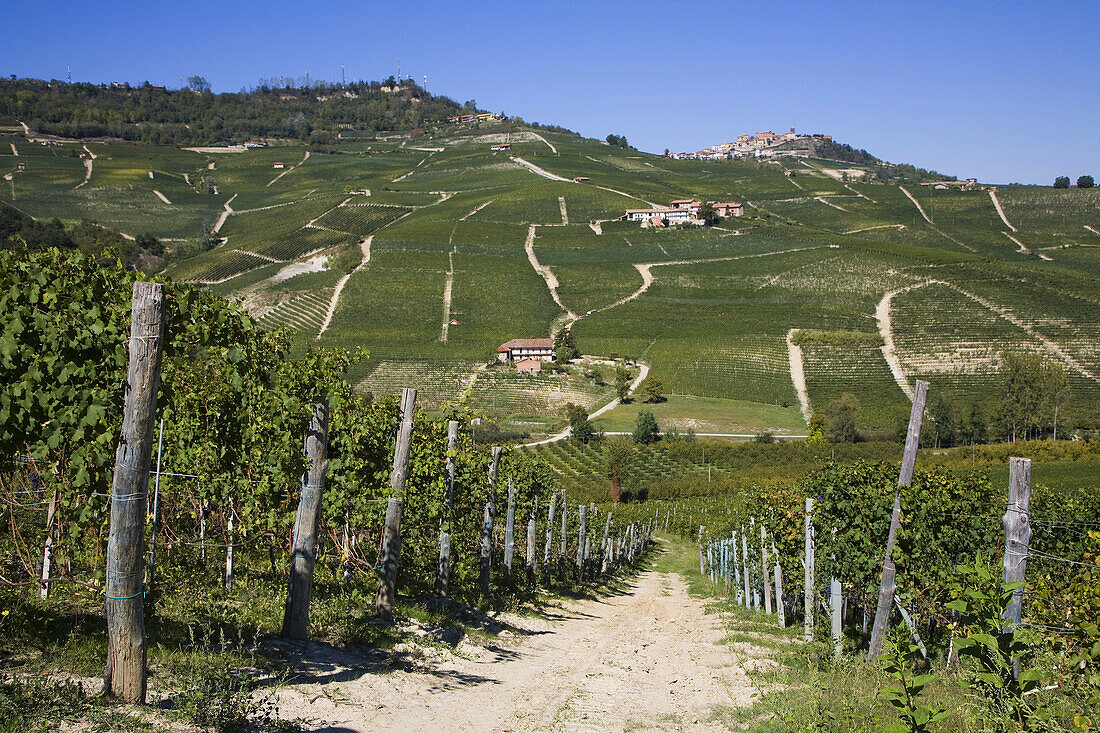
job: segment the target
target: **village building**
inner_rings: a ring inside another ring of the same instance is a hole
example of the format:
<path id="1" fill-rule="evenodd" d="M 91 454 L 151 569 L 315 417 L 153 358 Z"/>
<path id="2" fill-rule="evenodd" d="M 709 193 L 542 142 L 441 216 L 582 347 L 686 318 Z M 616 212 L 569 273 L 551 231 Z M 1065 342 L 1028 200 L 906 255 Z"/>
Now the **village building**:
<path id="1" fill-rule="evenodd" d="M 499 346 L 497 352 L 499 361 L 504 362 L 508 361 L 519 362 L 526 360 L 549 361 L 554 360 L 554 347 L 552 338 L 537 338 L 535 339 L 513 339 Z"/>
<path id="2" fill-rule="evenodd" d="M 572 179 L 574 183 L 586 183 L 592 180 L 588 177 L 584 176 L 577 176 Z"/>
<path id="3" fill-rule="evenodd" d="M 744 215 L 744 208 L 743 204 L 735 202 L 710 202 L 718 215 L 724 218 L 729 217 L 739 217 Z"/>
<path id="4" fill-rule="evenodd" d="M 276 169 L 284 169 L 286 165 L 282 162 L 276 162 L 274 163 L 273 164 L 273 168 Z"/>
<path id="5" fill-rule="evenodd" d="M 506 151 L 511 149 L 511 143 L 498 143 L 491 146 L 491 151 Z"/>
<path id="6" fill-rule="evenodd" d="M 516 370 L 517 374 L 528 374 L 532 375 L 541 373 L 542 366 L 542 361 L 535 359 L 524 359 L 516 362 Z"/>
<path id="7" fill-rule="evenodd" d="M 670 224 L 683 223 L 695 220 L 695 211 L 690 209 L 672 208 L 658 208 L 654 209 L 637 209 L 627 210 L 621 220 L 626 221 L 650 221 L 661 225 L 665 219 Z"/>

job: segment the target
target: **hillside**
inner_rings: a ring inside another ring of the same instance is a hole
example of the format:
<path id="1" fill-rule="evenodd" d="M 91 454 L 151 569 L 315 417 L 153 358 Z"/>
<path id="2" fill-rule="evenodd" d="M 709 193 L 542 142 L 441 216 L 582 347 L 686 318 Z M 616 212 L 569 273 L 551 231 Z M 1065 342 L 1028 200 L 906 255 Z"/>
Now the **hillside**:
<path id="1" fill-rule="evenodd" d="M 961 416 L 979 408 L 993 431 L 1001 430 L 998 373 L 1007 352 L 1033 352 L 1065 369 L 1071 396 L 1060 406 L 1060 428 L 1094 429 L 1100 419 L 1100 192 L 1027 186 L 952 188 L 868 181 L 881 166 L 808 157 L 725 161 L 679 161 L 510 122 L 426 125 L 414 135 L 350 130 L 330 145 L 309 147 L 295 140 L 239 152 L 115 141 L 32 143 L 18 126 L 0 139 L 0 200 L 38 218 L 91 219 L 132 236 L 147 231 L 169 246 L 167 273 L 243 300 L 263 324 L 294 326 L 299 344 L 369 348 L 371 356 L 351 373 L 361 390 L 388 395 L 404 384 L 418 387 L 429 406 L 463 398 L 514 431 L 543 434 L 559 426 L 567 402 L 596 408 L 613 398 L 610 365 L 525 377 L 488 364 L 507 339 L 544 337 L 568 325 L 584 354 L 641 360 L 662 382 L 670 401 L 656 408 L 662 426 L 713 433 L 804 433 L 805 418 L 848 391 L 859 397 L 859 428 L 891 435 L 908 412 L 906 391 L 914 378 L 928 379 Z M 625 211 L 685 198 L 743 202 L 746 214 L 709 228 L 645 228 L 619 219 Z M 606 413 L 605 430 L 629 427 L 636 404 Z M 817 338 L 814 334 L 839 330 L 863 335 L 854 339 Z M 1045 404 L 1037 410 L 1048 427 L 1054 412 Z"/>

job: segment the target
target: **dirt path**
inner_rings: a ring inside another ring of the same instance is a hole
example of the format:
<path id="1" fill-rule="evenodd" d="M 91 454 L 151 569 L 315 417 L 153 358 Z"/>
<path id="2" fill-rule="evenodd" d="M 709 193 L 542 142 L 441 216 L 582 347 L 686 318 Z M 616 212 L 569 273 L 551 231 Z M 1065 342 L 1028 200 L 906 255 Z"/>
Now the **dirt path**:
<path id="1" fill-rule="evenodd" d="M 472 210 L 463 216 L 459 218 L 459 221 L 465 221 L 493 202 L 493 200 L 491 199 L 477 205 L 473 210 Z"/>
<path id="2" fill-rule="evenodd" d="M 921 205 L 913 195 L 905 188 L 899 185 L 899 189 L 911 200 L 927 223 L 934 224 Z"/>
<path id="3" fill-rule="evenodd" d="M 1095 234 L 1100 237 L 1100 232 L 1096 229 L 1089 225 L 1083 225 L 1085 229 L 1086 229 L 1094 234 Z"/>
<path id="4" fill-rule="evenodd" d="M 269 187 L 281 178 L 306 162 L 310 156 L 310 151 L 307 150 L 299 163 L 284 170 L 273 178 L 273 179 L 266 184 Z"/>
<path id="5" fill-rule="evenodd" d="M 474 644 L 463 640 L 453 654 L 444 649 L 442 659 L 421 669 L 400 669 L 388 674 L 373 674 L 352 668 L 354 659 L 340 659 L 336 649 L 317 668 L 316 677 L 333 680 L 333 685 L 311 682 L 287 686 L 278 693 L 281 714 L 286 718 L 301 717 L 323 730 L 354 731 L 400 730 L 405 731 L 709 731 L 726 729 L 706 719 L 713 707 L 751 705 L 752 686 L 731 645 L 721 644 L 724 634 L 715 615 L 705 615 L 703 601 L 690 596 L 680 576 L 646 572 L 624 594 L 593 601 L 579 602 L 537 618 L 509 619 L 517 628 L 503 633 L 498 643 Z"/>
<path id="6" fill-rule="evenodd" d="M 447 342 L 450 322 L 450 311 L 451 305 L 454 274 L 454 268 L 453 255 L 455 252 L 455 247 L 448 253 L 449 263 L 449 268 L 446 274 L 443 297 L 443 307 L 441 331 L 439 342 Z"/>
<path id="7" fill-rule="evenodd" d="M 639 374 L 631 383 L 628 388 L 628 395 L 632 395 L 649 374 L 649 365 L 641 362 L 637 362 L 639 366 Z M 524 444 L 531 446 L 551 443 L 563 440 L 571 434 L 571 428 L 567 428 L 557 434 L 551 436 L 542 440 Z M 620 404 L 620 400 L 617 398 L 593 412 L 589 416 L 590 420 L 595 419 L 613 409 Z"/>
<path id="8" fill-rule="evenodd" d="M 168 205 L 172 205 L 172 203 L 163 193 L 158 190 L 154 189 L 153 192 L 161 201 Z"/>
<path id="9" fill-rule="evenodd" d="M 514 162 L 527 168 L 538 175 L 551 180 L 566 182 L 572 182 L 571 180 L 549 172 L 544 169 L 525 160 L 511 155 L 510 159 Z"/>
<path id="10" fill-rule="evenodd" d="M 823 196 L 817 196 L 813 199 L 821 203 L 847 213 L 851 213 L 846 209 L 845 209 L 840 206 L 827 201 Z"/>
<path id="11" fill-rule="evenodd" d="M 391 180 L 391 182 L 400 182 L 412 174 L 437 152 L 442 151 L 442 149 L 437 150 L 433 149 L 434 150 L 422 159 L 409 171 Z"/>
<path id="12" fill-rule="evenodd" d="M 341 293 L 351 276 L 365 267 L 370 261 L 372 235 L 367 237 L 359 242 L 363 257 L 362 261 L 355 269 L 341 277 L 335 286 L 334 291 L 323 320 L 319 328 L 316 338 L 319 339 L 329 326 L 334 315 L 338 304 Z"/>
<path id="13" fill-rule="evenodd" d="M 887 224 L 885 225 L 879 225 L 856 229 L 844 232 L 842 234 L 849 235 L 869 231 L 882 229 L 895 228 L 901 230 L 906 228 L 906 225 L 902 224 Z"/>
<path id="14" fill-rule="evenodd" d="M 15 142 L 9 142 L 12 151 L 12 155 L 18 158 L 19 154 L 19 153 L 14 143 Z"/>
<path id="15" fill-rule="evenodd" d="M 806 383 L 804 371 L 804 365 L 801 347 L 793 342 L 793 336 L 799 329 L 790 329 L 786 337 L 791 377 L 798 396 L 801 413 L 805 421 L 809 423 L 812 413 Z"/>
<path id="16" fill-rule="evenodd" d="M 531 224 L 525 243 L 525 250 L 530 263 L 535 271 L 544 279 L 554 301 L 565 313 L 566 317 L 572 321 L 578 320 L 578 316 L 563 304 L 557 291 L 558 281 L 549 267 L 541 265 L 538 260 L 533 247 L 537 225 Z"/>
<path id="17" fill-rule="evenodd" d="M 994 190 L 990 189 L 988 192 L 992 202 L 998 214 L 1004 223 L 1012 232 L 1016 232 L 1018 230 L 1008 220 Z"/>
<path id="18" fill-rule="evenodd" d="M 83 163 L 86 170 L 84 180 L 75 186 L 73 190 L 81 188 L 89 182 L 93 172 L 94 160 L 97 156 L 85 145 L 82 146 L 88 155 L 88 158 L 83 159 Z"/>
<path id="19" fill-rule="evenodd" d="M 546 144 L 555 155 L 559 154 L 556 147 L 541 135 L 537 133 L 531 132 L 532 135 L 540 140 Z"/>
<path id="20" fill-rule="evenodd" d="M 892 298 L 901 293 L 923 286 L 928 283 L 921 282 L 904 287 L 889 291 L 882 297 L 876 308 L 876 318 L 880 334 L 884 342 L 881 348 L 884 357 L 897 384 L 911 401 L 914 397 L 913 388 L 909 383 L 897 353 L 893 337 L 890 309 Z"/>
<path id="21" fill-rule="evenodd" d="M 1033 252 L 1017 238 L 1007 232 L 1001 232 L 1010 240 L 1017 245 L 1018 249 L 1017 251 L 1022 254 L 1029 255 Z M 1053 261 L 1053 259 L 1040 251 L 1036 250 L 1034 253 L 1040 258 L 1047 261 Z"/>
<path id="22" fill-rule="evenodd" d="M 558 199 L 561 217 L 563 225 L 568 225 L 569 221 L 567 208 L 566 201 L 564 196 L 559 196 Z"/>
<path id="23" fill-rule="evenodd" d="M 223 209 L 211 232 L 215 234 L 219 233 L 221 228 L 224 224 L 230 214 L 234 213 L 230 203 L 236 198 L 237 194 L 233 194 L 223 205 Z"/>
<path id="24" fill-rule="evenodd" d="M 602 230 L 602 226 L 601 222 L 590 222 L 589 227 L 593 230 L 596 235 L 601 235 L 603 234 Z"/>

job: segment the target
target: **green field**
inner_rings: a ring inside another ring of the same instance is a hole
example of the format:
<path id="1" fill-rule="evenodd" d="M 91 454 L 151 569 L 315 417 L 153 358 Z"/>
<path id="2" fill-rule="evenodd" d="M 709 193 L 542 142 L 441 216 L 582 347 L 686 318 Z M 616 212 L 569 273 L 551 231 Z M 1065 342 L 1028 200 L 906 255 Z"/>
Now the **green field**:
<path id="1" fill-rule="evenodd" d="M 419 387 L 429 407 L 461 399 L 496 417 L 548 430 L 569 400 L 593 407 L 609 399 L 608 389 L 546 375 L 530 379 L 479 369 L 507 339 L 545 337 L 567 321 L 546 283 L 549 278 L 563 307 L 580 317 L 571 327 L 582 353 L 642 359 L 663 382 L 670 400 L 653 408 L 660 422 L 705 432 L 805 431 L 785 339 L 791 329 L 842 329 L 877 334 L 876 308 L 887 292 L 918 285 L 895 296 L 889 309 L 894 340 L 905 380 L 921 377 L 963 399 L 995 404 L 999 364 L 1005 351 L 1032 350 L 1067 367 L 1075 421 L 1086 427 L 1100 421 L 1100 204 L 1096 191 L 1003 185 L 996 193 L 1011 227 L 999 218 L 987 186 L 975 191 L 840 180 L 825 171 L 856 166 L 821 160 L 676 161 L 567 134 L 500 126 L 428 129 L 414 141 L 399 134 L 384 140 L 351 131 L 334 145 L 313 149 L 292 142 L 236 153 L 207 152 L 119 141 L 39 146 L 11 133 L 0 148 L 0 200 L 39 218 L 92 219 L 133 236 L 148 231 L 174 247 L 197 242 L 220 221 L 221 244 L 188 259 L 170 258 L 166 273 L 242 299 L 266 327 L 292 326 L 299 344 L 368 348 L 371 357 L 353 368 L 352 379 L 362 390 L 389 395 L 405 384 Z M 858 395 L 863 429 L 892 429 L 909 404 L 879 347 L 814 344 L 802 349 L 806 394 L 814 412 L 848 391 Z M 618 220 L 624 210 L 686 197 L 745 201 L 747 215 L 706 229 L 648 228 Z M 637 404 L 618 408 L 600 422 L 607 430 L 631 429 Z M 357 270 L 346 256 L 358 246 L 371 255 Z M 288 279 L 282 269 L 308 260 L 309 272 Z M 543 177 L 512 159 L 519 158 L 567 181 Z M 490 143 L 510 139 L 512 151 L 493 152 Z M 332 322 L 316 340 L 329 308 Z"/>

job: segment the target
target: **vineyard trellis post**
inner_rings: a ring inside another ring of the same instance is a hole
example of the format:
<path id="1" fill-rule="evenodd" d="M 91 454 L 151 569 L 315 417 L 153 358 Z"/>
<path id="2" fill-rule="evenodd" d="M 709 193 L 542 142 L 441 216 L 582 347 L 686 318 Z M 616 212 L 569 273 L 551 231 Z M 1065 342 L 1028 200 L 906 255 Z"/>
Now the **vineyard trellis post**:
<path id="1" fill-rule="evenodd" d="M 1009 468 L 1009 495 L 1005 513 L 1002 518 L 1006 538 L 1003 579 L 1005 584 L 1024 581 L 1029 542 L 1032 534 L 1030 523 L 1031 462 L 1028 458 L 1011 457 Z M 1005 633 L 1011 633 L 1014 627 L 1021 623 L 1024 589 L 1022 585 L 1013 590 L 1003 616 Z M 1019 677 L 1019 659 L 1013 659 L 1013 675 Z"/>
<path id="2" fill-rule="evenodd" d="M 842 586 L 840 580 L 837 576 L 836 561 L 836 556 L 834 552 L 831 556 L 831 570 L 829 600 L 829 605 L 831 624 L 831 635 L 834 645 L 835 656 L 839 657 L 842 652 Z M 835 544 L 836 527 L 832 528 L 833 544 Z"/>
<path id="3" fill-rule="evenodd" d="M 40 577 L 39 594 L 41 598 L 45 599 L 49 597 L 50 589 L 50 577 L 53 548 L 53 527 L 58 499 L 58 491 L 56 487 L 51 495 L 47 511 L 46 528 L 46 537 L 43 545 L 42 564 Z"/>
<path id="4" fill-rule="evenodd" d="M 328 423 L 328 401 L 323 397 L 315 402 L 305 436 L 304 447 L 309 466 L 303 475 L 299 503 L 293 530 L 287 600 L 285 605 L 282 636 L 291 639 L 305 639 L 307 633 L 313 574 L 316 558 L 318 524 L 320 519 L 327 462 L 326 456 Z"/>
<path id="5" fill-rule="evenodd" d="M 548 517 L 546 533 L 546 541 L 544 549 L 544 571 L 549 582 L 551 567 L 552 567 L 551 558 L 553 543 L 553 536 L 555 517 L 556 494 L 551 494 L 550 499 L 550 505 L 548 511 Z"/>
<path id="6" fill-rule="evenodd" d="M 760 545 L 763 583 L 763 591 L 765 610 L 766 614 L 771 615 L 773 611 L 772 604 L 772 585 L 769 573 L 766 533 L 765 527 L 762 521 L 760 528 Z"/>
<path id="7" fill-rule="evenodd" d="M 612 517 L 612 510 L 609 509 L 606 516 L 602 539 L 600 546 L 601 552 L 601 566 L 600 570 L 601 574 L 606 574 L 608 570 L 608 539 Z"/>
<path id="8" fill-rule="evenodd" d="M 751 582 L 750 578 L 751 574 L 750 567 L 748 560 L 747 541 L 744 525 L 741 525 L 740 535 L 741 537 L 742 561 L 743 574 L 744 594 L 743 605 L 746 609 L 750 608 L 751 603 L 750 590 Z"/>
<path id="9" fill-rule="evenodd" d="M 490 575 L 492 540 L 496 507 L 495 506 L 496 480 L 501 450 L 500 446 L 493 446 L 491 450 L 491 460 L 488 471 L 488 492 L 484 510 L 480 555 L 479 576 L 479 590 L 482 597 L 487 599 L 490 588 Z"/>
<path id="10" fill-rule="evenodd" d="M 562 573 L 564 573 L 564 566 L 567 561 L 567 544 L 568 540 L 567 527 L 568 522 L 567 501 L 565 489 L 562 489 L 561 496 L 562 503 L 561 510 L 562 508 L 561 520 L 562 524 L 561 529 L 560 554 L 558 563 Z"/>
<path id="11" fill-rule="evenodd" d="M 868 659 L 875 663 L 882 651 L 883 639 L 894 602 L 894 596 L 896 589 L 896 567 L 891 555 L 901 521 L 900 488 L 910 486 L 912 479 L 929 385 L 928 381 L 916 380 L 915 384 L 914 395 L 903 456 L 899 473 L 898 486 L 899 490 L 895 495 L 881 578 L 878 600 L 868 651 Z"/>
<path id="12" fill-rule="evenodd" d="M 532 581 L 536 578 L 537 569 L 536 546 L 536 520 L 538 512 L 538 495 L 535 494 L 533 508 L 528 520 L 527 529 L 526 556 L 526 567 L 528 571 L 529 577 Z"/>
<path id="13" fill-rule="evenodd" d="M 705 549 L 703 544 L 704 526 L 700 524 L 698 536 L 698 542 L 700 550 L 700 575 L 707 575 L 705 556 Z"/>
<path id="14" fill-rule="evenodd" d="M 234 508 L 232 498 L 229 498 L 228 507 L 226 529 L 226 557 L 224 579 L 224 586 L 227 592 L 232 590 L 234 575 L 233 567 L 234 565 L 234 545 L 233 540 L 234 518 Z"/>
<path id="15" fill-rule="evenodd" d="M 805 530 L 804 587 L 804 637 L 807 642 L 812 640 L 814 627 L 815 609 L 814 572 L 814 542 L 812 516 L 813 504 L 813 499 L 808 497 L 805 500 Z"/>
<path id="16" fill-rule="evenodd" d="M 417 390 L 412 388 L 403 388 L 401 403 L 401 419 L 398 429 L 390 478 L 391 495 L 387 502 L 382 541 L 382 550 L 379 566 L 379 585 L 376 598 L 376 613 L 384 623 L 393 623 L 393 607 L 396 595 L 396 580 L 400 562 L 401 542 L 400 528 L 403 510 L 404 489 L 408 468 L 414 424 L 414 414 Z"/>
<path id="17" fill-rule="evenodd" d="M 147 577 L 146 582 L 147 588 L 151 589 L 154 581 L 157 550 L 157 540 L 159 524 L 159 487 L 161 474 L 164 421 L 163 416 L 159 422 L 159 433 L 157 449 L 157 461 L 154 482 L 154 496 L 151 521 L 150 559 L 146 573 Z"/>
<path id="18" fill-rule="evenodd" d="M 510 581 L 512 572 L 512 565 L 514 554 L 514 529 L 515 511 L 514 507 L 515 499 L 515 490 L 512 478 L 510 475 L 507 482 L 508 490 L 505 531 L 504 564 L 504 570 L 506 578 Z"/>
<path id="19" fill-rule="evenodd" d="M 738 544 L 737 539 L 738 535 L 736 530 L 731 532 L 730 546 L 730 553 L 734 576 L 734 590 L 735 602 L 739 603 L 743 603 L 743 597 L 741 594 L 741 568 L 738 559 L 738 551 L 737 553 Z"/>
<path id="20" fill-rule="evenodd" d="M 780 562 L 780 558 L 775 545 L 773 535 L 772 542 L 772 552 L 774 559 L 774 570 L 775 600 L 778 624 L 780 628 L 786 628 L 786 620 L 785 607 L 783 599 L 783 587 L 782 568 Z"/>
<path id="21" fill-rule="evenodd" d="M 132 318 L 128 349 L 129 356 L 123 416 L 113 475 L 105 589 L 108 639 L 105 686 L 111 695 L 127 703 L 145 703 L 147 687 L 146 667 L 147 651 L 144 622 L 143 543 L 147 491 L 166 322 L 166 296 L 163 284 L 136 281 L 132 291 Z"/>
<path id="22" fill-rule="evenodd" d="M 435 593 L 441 598 L 446 598 L 449 590 L 449 583 L 451 552 L 451 540 L 450 531 L 453 520 L 453 498 L 456 467 L 456 456 L 459 422 L 451 419 L 448 423 L 447 438 L 447 451 L 445 465 L 445 479 L 444 512 L 443 516 L 444 530 L 440 532 L 440 552 L 435 585 Z"/>

